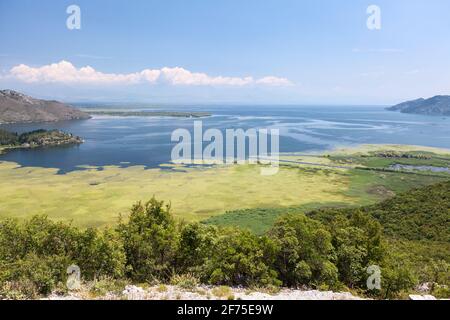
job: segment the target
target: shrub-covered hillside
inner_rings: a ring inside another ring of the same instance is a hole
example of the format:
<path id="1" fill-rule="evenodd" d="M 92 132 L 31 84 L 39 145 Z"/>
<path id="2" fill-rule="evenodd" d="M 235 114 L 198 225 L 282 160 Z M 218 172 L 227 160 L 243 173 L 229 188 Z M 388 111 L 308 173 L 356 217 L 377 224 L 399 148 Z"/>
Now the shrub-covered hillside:
<path id="1" fill-rule="evenodd" d="M 369 213 L 382 224 L 387 235 L 397 238 L 404 238 L 410 240 L 421 240 L 425 239 L 429 240 L 450 242 L 450 182 L 442 183 L 410 191 L 397 196 L 372 207 L 368 207 L 365 211 Z"/>
<path id="2" fill-rule="evenodd" d="M 296 288 L 304 286 L 317 289 L 348 290 L 378 298 L 396 298 L 413 291 L 419 283 L 431 283 L 430 292 L 441 297 L 449 297 L 449 262 L 445 255 L 448 242 L 448 208 L 445 195 L 448 190 L 448 183 L 444 183 L 404 194 L 376 206 L 358 209 L 331 209 L 315 211 L 308 215 L 291 212 L 281 216 L 268 231 L 260 236 L 244 229 L 178 222 L 172 217 L 170 207 L 154 199 L 146 203 L 138 203 L 132 207 L 128 219 L 122 219 L 116 227 L 105 229 L 79 229 L 67 224 L 54 222 L 45 217 L 38 217 L 22 222 L 9 219 L 0 222 L 0 298 L 25 298 L 48 294 L 55 289 L 66 290 L 67 267 L 74 264 L 80 267 L 83 281 L 103 279 L 133 283 L 183 283 L 272 288 L 282 286 Z M 374 265 L 381 267 L 381 290 L 367 290 L 368 267 Z M 420 237 L 443 241 L 410 241 L 417 229 Z M 386 224 L 387 237 L 381 224 Z M 393 238 L 403 240 L 393 244 Z"/>
<path id="3" fill-rule="evenodd" d="M 409 191 L 398 195 L 375 205 L 359 208 L 331 209 L 318 210 L 308 213 L 310 217 L 326 221 L 338 214 L 343 214 L 349 217 L 356 212 L 362 212 L 371 216 L 381 223 L 383 227 L 385 235 L 392 239 L 415 240 L 426 240 L 442 242 L 450 242 L 450 181 L 445 182 Z"/>

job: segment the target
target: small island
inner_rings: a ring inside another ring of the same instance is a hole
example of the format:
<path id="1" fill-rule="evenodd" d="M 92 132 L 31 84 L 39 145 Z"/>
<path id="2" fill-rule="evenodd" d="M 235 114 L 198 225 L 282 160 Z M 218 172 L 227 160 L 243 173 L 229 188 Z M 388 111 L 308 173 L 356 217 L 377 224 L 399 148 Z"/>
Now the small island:
<path id="1" fill-rule="evenodd" d="M 0 150 L 23 148 L 28 149 L 28 148 L 45 147 L 68 145 L 74 145 L 83 143 L 83 141 L 80 137 L 58 130 L 47 130 L 41 129 L 20 134 L 7 131 L 0 129 Z"/>

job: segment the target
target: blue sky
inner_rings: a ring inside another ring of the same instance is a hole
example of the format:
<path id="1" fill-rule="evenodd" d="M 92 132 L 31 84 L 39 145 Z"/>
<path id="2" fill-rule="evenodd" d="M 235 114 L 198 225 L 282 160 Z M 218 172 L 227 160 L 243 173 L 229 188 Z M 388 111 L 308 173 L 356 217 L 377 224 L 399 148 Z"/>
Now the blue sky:
<path id="1" fill-rule="evenodd" d="M 307 0 L 178 0 L 152 1 L 78 0 L 66 1 L 44 0 L 0 0 L 0 88 L 11 88 L 41 97 L 73 101 L 135 101 L 163 103 L 352 104 L 391 104 L 407 99 L 450 93 L 450 1 L 446 0 Z M 81 7 L 81 30 L 69 30 L 66 26 L 66 8 L 73 3 Z M 366 8 L 373 3 L 381 8 L 382 30 L 369 30 L 366 25 L 367 17 Z"/>

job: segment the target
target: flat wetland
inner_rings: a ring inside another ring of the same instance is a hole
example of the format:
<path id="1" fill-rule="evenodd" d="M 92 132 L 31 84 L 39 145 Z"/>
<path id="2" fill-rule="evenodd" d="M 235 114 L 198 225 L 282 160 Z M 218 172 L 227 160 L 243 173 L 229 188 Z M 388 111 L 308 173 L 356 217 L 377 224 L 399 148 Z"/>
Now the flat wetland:
<path id="1" fill-rule="evenodd" d="M 110 225 L 116 223 L 120 214 L 126 216 L 132 204 L 140 200 L 145 201 L 154 196 L 171 203 L 175 217 L 188 221 L 206 220 L 218 224 L 247 226 L 258 231 L 274 221 L 277 215 L 289 210 L 304 211 L 327 206 L 352 206 L 374 203 L 409 189 L 449 179 L 450 175 L 444 172 L 408 172 L 389 170 L 389 166 L 396 164 L 425 165 L 429 166 L 450 164 L 450 150 L 411 146 L 367 145 L 358 148 L 338 150 L 321 154 L 311 154 L 301 155 L 291 154 L 283 156 L 278 174 L 267 176 L 260 175 L 260 165 L 224 165 L 188 167 L 170 164 L 155 168 L 140 166 L 121 167 L 117 166 L 88 167 L 62 174 L 52 168 L 22 167 L 12 162 L 0 161 L 0 218 L 27 218 L 37 214 L 44 214 L 55 220 L 73 221 L 74 225 L 85 227 Z M 412 154 L 413 158 L 384 158 L 376 154 L 382 151 L 393 151 Z M 428 155 L 423 160 L 416 155 Z M 265 212 L 263 208 L 276 208 Z"/>

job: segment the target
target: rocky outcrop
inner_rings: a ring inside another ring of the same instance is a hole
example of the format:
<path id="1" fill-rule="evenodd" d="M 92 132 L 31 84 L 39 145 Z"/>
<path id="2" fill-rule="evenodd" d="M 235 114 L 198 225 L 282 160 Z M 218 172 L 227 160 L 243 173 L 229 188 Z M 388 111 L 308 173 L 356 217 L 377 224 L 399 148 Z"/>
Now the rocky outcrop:
<path id="1" fill-rule="evenodd" d="M 11 123 L 49 122 L 80 119 L 87 119 L 91 117 L 88 114 L 63 103 L 56 101 L 51 101 L 36 99 L 18 92 L 11 90 L 0 90 L 0 124 Z"/>

